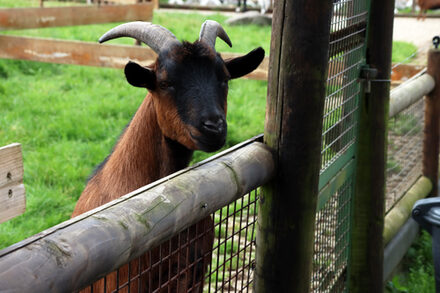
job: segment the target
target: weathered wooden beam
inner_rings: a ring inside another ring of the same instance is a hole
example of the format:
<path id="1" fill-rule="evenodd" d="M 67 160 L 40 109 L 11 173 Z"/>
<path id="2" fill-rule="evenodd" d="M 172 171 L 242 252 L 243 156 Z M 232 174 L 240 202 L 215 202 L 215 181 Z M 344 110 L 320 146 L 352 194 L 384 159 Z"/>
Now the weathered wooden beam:
<path id="1" fill-rule="evenodd" d="M 415 79 L 403 84 L 391 91 L 390 98 L 389 114 L 389 118 L 393 117 L 407 108 L 422 98 L 429 93 L 434 89 L 435 83 L 433 77 L 428 74 L 425 74 Z"/>
<path id="2" fill-rule="evenodd" d="M 364 93 L 360 102 L 359 117 L 359 132 L 356 156 L 357 160 L 355 190 L 355 197 L 353 201 L 353 220 L 351 224 L 351 240 L 348 270 L 349 275 L 347 292 L 356 293 L 383 292 L 384 288 L 382 281 L 383 275 L 383 232 L 385 204 L 385 175 L 387 140 L 387 126 L 389 107 L 390 83 L 381 81 L 390 79 L 394 5 L 394 1 L 371 0 L 370 5 L 367 37 L 366 62 L 370 68 L 377 69 L 376 81 L 372 80 L 369 92 Z"/>
<path id="3" fill-rule="evenodd" d="M 107 67 L 123 68 L 130 59 L 144 64 L 152 63 L 155 59 L 156 55 L 153 50 L 145 47 L 117 45 L 102 44 L 87 42 L 59 40 L 38 38 L 23 37 L 0 35 L 0 58 L 28 60 L 35 61 L 65 64 L 70 64 Z"/>
<path id="4" fill-rule="evenodd" d="M 0 252 L 0 292 L 72 292 L 78 290 L 113 271 L 130 260 L 137 257 L 171 237 L 183 229 L 200 220 L 268 181 L 274 172 L 274 166 L 272 155 L 267 146 L 257 141 L 233 152 L 226 154 L 206 163 L 180 171 L 179 176 L 171 175 L 161 180 L 161 184 L 153 183 L 105 205 L 38 234 L 32 240 L 26 240 Z"/>
<path id="5" fill-rule="evenodd" d="M 56 7 L 44 8 L 35 7 L 33 8 L 14 8 L 0 9 L 0 30 L 23 29 L 49 27 L 69 26 L 104 23 L 113 22 L 133 21 L 137 20 L 148 21 L 152 19 L 153 13 L 154 3 L 149 2 L 130 5 L 111 5 L 89 6 Z"/>
<path id="6" fill-rule="evenodd" d="M 23 166 L 21 144 L 15 143 L 0 148 L 0 223 L 1 223 L 21 214 L 24 213 L 26 204 L 25 193 L 25 189 L 23 183 Z"/>
<path id="7" fill-rule="evenodd" d="M 440 147 L 439 143 L 440 135 L 440 61 L 440 49 L 430 49 L 428 53 L 428 60 L 427 73 L 433 78 L 435 85 L 434 89 L 426 96 L 425 103 L 424 137 L 423 146 L 423 167 L 422 169 L 423 175 L 429 178 L 433 184 L 433 187 L 430 194 L 432 196 L 438 196 L 438 181 L 439 155 Z"/>
<path id="8" fill-rule="evenodd" d="M 274 151 L 275 161 L 277 165 L 277 174 L 263 189 L 263 193 L 259 201 L 256 266 L 254 282 L 254 291 L 258 293 L 267 292 L 309 292 L 314 248 L 314 233 L 317 202 L 321 152 L 322 124 L 329 55 L 330 26 L 332 10 L 332 1 L 313 1 L 279 0 L 274 3 L 268 87 L 268 93 L 264 140 Z M 320 9 L 310 9 L 317 6 Z"/>
<path id="9" fill-rule="evenodd" d="M 38 38 L 0 35 L 0 58 L 28 60 L 55 63 L 118 68 L 123 68 L 129 60 L 135 61 L 145 65 L 153 63 L 157 55 L 153 50 L 147 47 L 119 45 L 102 44 L 87 42 L 59 40 Z M 244 77 L 247 78 L 262 80 L 267 80 L 268 57 L 266 57 L 257 69 Z M 244 54 L 230 53 L 220 53 L 225 59 L 237 57 Z"/>
<path id="10" fill-rule="evenodd" d="M 388 213 L 385 217 L 383 236 L 384 238 L 384 244 L 387 245 L 391 239 L 392 239 L 407 220 L 410 217 L 412 209 L 416 201 L 423 198 L 427 197 L 432 189 L 433 185 L 430 179 L 426 177 L 422 176 L 416 182 L 403 196 L 398 202 Z"/>

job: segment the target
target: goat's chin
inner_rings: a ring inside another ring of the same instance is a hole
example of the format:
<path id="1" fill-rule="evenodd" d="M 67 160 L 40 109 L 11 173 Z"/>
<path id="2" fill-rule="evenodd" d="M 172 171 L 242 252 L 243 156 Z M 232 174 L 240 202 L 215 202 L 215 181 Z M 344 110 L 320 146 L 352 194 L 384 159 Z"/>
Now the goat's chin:
<path id="1" fill-rule="evenodd" d="M 214 152 L 220 149 L 224 146 L 226 138 L 226 135 L 222 135 L 214 138 L 212 137 L 207 138 L 203 136 L 197 136 L 199 137 L 192 136 L 193 140 L 194 140 L 198 150 L 201 150 L 205 152 Z"/>

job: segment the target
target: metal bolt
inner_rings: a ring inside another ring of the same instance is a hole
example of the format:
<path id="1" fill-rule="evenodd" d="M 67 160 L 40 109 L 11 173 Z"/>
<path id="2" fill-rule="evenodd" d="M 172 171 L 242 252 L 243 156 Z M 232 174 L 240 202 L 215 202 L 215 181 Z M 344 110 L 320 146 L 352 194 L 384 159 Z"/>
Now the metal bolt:
<path id="1" fill-rule="evenodd" d="M 413 212 L 414 217 L 415 216 L 419 216 L 420 214 L 420 210 L 419 209 L 415 209 Z"/>
<path id="2" fill-rule="evenodd" d="M 13 193 L 12 189 L 9 189 L 8 193 L 8 197 L 11 198 L 13 194 Z"/>
<path id="3" fill-rule="evenodd" d="M 201 207 L 204 209 L 208 207 L 208 204 L 207 203 L 203 203 Z"/>
<path id="4" fill-rule="evenodd" d="M 432 41 L 435 48 L 435 49 L 439 49 L 438 48 L 440 44 L 440 36 L 435 36 Z"/>

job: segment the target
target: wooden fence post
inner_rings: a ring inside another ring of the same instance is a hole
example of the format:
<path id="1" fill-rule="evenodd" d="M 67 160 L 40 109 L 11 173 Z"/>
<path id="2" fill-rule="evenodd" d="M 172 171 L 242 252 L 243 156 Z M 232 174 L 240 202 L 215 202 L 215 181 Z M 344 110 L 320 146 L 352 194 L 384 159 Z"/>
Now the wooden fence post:
<path id="1" fill-rule="evenodd" d="M 304 0 L 280 0 L 275 2 L 272 30 L 268 92 L 264 141 L 273 149 L 277 169 L 275 178 L 264 187 L 259 202 L 256 267 L 254 282 L 255 292 L 309 292 L 314 244 L 314 231 L 317 202 L 319 173 L 320 168 L 322 120 L 328 64 L 329 35 L 332 10 L 332 1 Z"/>
<path id="2" fill-rule="evenodd" d="M 394 1 L 371 0 L 367 41 L 366 61 L 370 68 L 377 69 L 377 76 L 370 83 L 370 92 L 363 95 L 360 104 L 359 136 L 358 143 L 355 191 L 351 240 L 351 250 L 350 255 L 348 292 L 373 292 L 378 293 L 383 292 L 383 236 L 384 214 L 385 180 L 387 125 L 389 106 L 391 59 L 394 7 Z"/>
<path id="3" fill-rule="evenodd" d="M 434 90 L 427 95 L 425 101 L 425 123 L 423 149 L 423 175 L 427 177 L 431 180 L 433 187 L 430 196 L 437 196 L 438 190 L 438 173 L 439 155 L 440 107 L 440 49 L 430 49 L 428 55 L 428 66 L 427 73 L 433 77 L 435 82 Z"/>

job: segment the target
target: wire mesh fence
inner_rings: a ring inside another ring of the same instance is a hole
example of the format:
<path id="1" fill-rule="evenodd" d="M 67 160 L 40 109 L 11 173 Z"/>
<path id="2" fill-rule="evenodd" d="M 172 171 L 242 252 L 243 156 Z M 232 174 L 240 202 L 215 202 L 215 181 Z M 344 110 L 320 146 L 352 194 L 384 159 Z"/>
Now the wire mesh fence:
<path id="1" fill-rule="evenodd" d="M 346 1 L 340 1 L 334 4 L 334 15 L 331 26 L 332 32 L 330 46 L 329 72 L 324 110 L 323 125 L 321 159 L 321 172 L 331 165 L 347 148 L 355 143 L 355 131 L 357 123 L 355 116 L 358 108 L 358 97 L 360 93 L 360 85 L 358 81 L 360 67 L 364 62 L 364 41 L 366 30 L 367 11 L 365 1 L 359 1 L 350 0 Z"/>
<path id="2" fill-rule="evenodd" d="M 361 67 L 365 62 L 365 39 L 368 13 L 366 1 L 347 0 L 334 2 L 334 15 L 331 26 L 329 72 L 324 110 L 321 156 L 321 172 L 320 185 L 325 186 L 351 160 L 354 154 L 354 148 L 357 141 L 358 114 L 361 85 L 359 81 L 359 75 Z M 315 227 L 315 239 L 311 288 L 311 292 L 343 292 L 346 288 L 348 258 L 350 242 L 349 237 L 351 225 L 351 204 L 353 196 L 353 168 L 342 178 L 343 184 L 330 196 L 325 204 L 317 212 Z"/>
<path id="3" fill-rule="evenodd" d="M 218 211 L 211 216 L 190 227 L 139 258 L 134 260 L 86 288 L 82 292 L 147 292 L 151 293 L 164 292 L 245 292 L 252 291 L 251 287 L 255 262 L 255 247 L 258 188 Z"/>
<path id="4" fill-rule="evenodd" d="M 424 115 L 424 100 L 421 99 L 388 121 L 388 154 L 386 170 L 386 213 L 390 210 L 422 174 L 422 163 Z"/>
<path id="5" fill-rule="evenodd" d="M 219 210 L 203 223 L 190 227 L 159 247 L 151 251 L 145 256 L 120 269 L 111 277 L 101 281 L 104 286 L 89 286 L 87 292 L 252 292 L 253 273 L 255 264 L 255 249 L 258 189 Z M 360 68 L 364 61 L 364 43 L 367 21 L 367 2 L 362 0 L 335 1 L 330 48 L 329 71 L 323 123 L 321 161 L 321 173 L 336 163 L 356 142 L 357 115 L 361 85 L 358 80 Z M 341 292 L 345 289 L 349 248 L 351 205 L 353 193 L 353 176 L 349 175 L 317 213 L 311 288 L 312 292 Z M 335 171 L 329 178 L 336 175 Z"/>
<path id="6" fill-rule="evenodd" d="M 313 260 L 313 266 L 311 292 L 343 292 L 346 287 L 345 278 L 346 280 L 347 267 L 349 248 L 349 236 L 351 216 L 351 206 L 353 186 L 352 177 L 345 182 L 316 215 L 315 242 L 315 250 Z"/>

